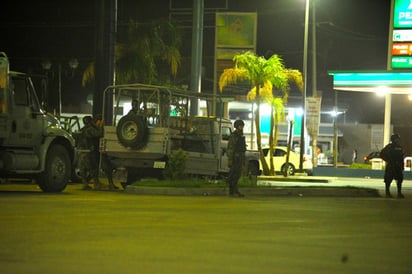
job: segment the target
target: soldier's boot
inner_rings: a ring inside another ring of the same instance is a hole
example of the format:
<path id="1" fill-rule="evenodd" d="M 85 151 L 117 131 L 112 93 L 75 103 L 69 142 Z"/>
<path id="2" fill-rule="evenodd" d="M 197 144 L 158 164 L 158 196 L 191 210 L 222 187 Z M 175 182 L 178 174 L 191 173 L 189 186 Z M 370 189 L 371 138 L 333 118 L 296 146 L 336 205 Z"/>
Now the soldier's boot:
<path id="1" fill-rule="evenodd" d="M 120 188 L 113 183 L 109 183 L 109 189 L 111 190 L 115 190 Z"/>
<path id="2" fill-rule="evenodd" d="M 397 182 L 397 184 L 398 196 L 396 197 L 401 198 L 405 198 L 403 194 L 402 193 L 402 183 Z"/>
<path id="3" fill-rule="evenodd" d="M 244 197 L 245 195 L 238 191 L 240 190 L 236 189 L 234 192 L 234 194 L 238 197 Z"/>
<path id="4" fill-rule="evenodd" d="M 386 195 L 387 198 L 392 198 L 392 196 L 390 192 L 390 183 L 385 183 L 385 187 Z"/>
<path id="5" fill-rule="evenodd" d="M 238 187 L 236 184 L 232 189 L 232 194 L 233 192 L 232 196 L 240 197 L 244 197 L 244 194 L 240 193 L 238 189 Z"/>
<path id="6" fill-rule="evenodd" d="M 119 189 L 119 187 L 118 187 L 114 184 L 112 176 L 108 176 L 109 189 L 113 190 L 115 189 Z"/>

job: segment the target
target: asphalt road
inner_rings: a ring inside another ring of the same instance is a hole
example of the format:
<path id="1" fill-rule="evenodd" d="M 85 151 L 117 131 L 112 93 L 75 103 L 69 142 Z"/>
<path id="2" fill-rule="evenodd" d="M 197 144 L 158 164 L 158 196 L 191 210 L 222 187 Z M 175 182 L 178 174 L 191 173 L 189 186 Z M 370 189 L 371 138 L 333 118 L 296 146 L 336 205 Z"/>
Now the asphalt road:
<path id="1" fill-rule="evenodd" d="M 0 250 L 0 268 L 2 273 L 224 273 L 411 273 L 412 227 L 412 196 L 401 199 L 390 199 L 373 197 L 248 196 L 244 198 L 231 198 L 223 196 L 182 196 L 136 195 L 119 191 L 81 191 L 79 185 L 70 185 L 62 194 L 44 194 L 34 185 L 0 184 L 1 225 Z"/>

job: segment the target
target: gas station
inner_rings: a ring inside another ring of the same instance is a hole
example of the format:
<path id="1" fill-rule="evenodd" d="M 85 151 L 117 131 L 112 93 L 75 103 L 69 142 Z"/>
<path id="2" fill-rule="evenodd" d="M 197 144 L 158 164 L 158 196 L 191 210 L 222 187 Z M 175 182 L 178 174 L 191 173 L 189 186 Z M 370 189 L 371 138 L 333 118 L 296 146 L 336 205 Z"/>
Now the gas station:
<path id="1" fill-rule="evenodd" d="M 392 0 L 391 5 L 388 46 L 387 71 L 329 71 L 329 74 L 333 76 L 333 89 L 337 90 L 353 92 L 371 92 L 385 94 L 385 104 L 384 133 L 383 146 L 389 143 L 391 118 L 391 100 L 393 94 L 412 96 L 412 1 L 408 0 Z"/>
<path id="2" fill-rule="evenodd" d="M 384 138 L 382 147 L 388 143 L 391 132 L 390 133 L 391 110 L 391 103 L 392 95 L 398 94 L 408 96 L 412 95 L 412 72 L 377 71 L 370 72 L 330 71 L 329 74 L 333 76 L 333 86 L 334 90 L 337 90 L 353 92 L 371 92 L 385 95 L 385 107 L 384 130 Z"/>

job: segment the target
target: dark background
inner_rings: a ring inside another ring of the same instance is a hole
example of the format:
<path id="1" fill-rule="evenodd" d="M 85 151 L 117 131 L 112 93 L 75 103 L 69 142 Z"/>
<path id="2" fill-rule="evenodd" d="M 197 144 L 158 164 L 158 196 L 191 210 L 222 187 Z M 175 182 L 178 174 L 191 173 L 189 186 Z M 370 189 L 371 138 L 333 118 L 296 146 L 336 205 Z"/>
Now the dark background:
<path id="1" fill-rule="evenodd" d="M 12 69 L 44 74 L 41 64 L 45 59 L 50 59 L 55 66 L 57 63 L 66 64 L 68 60 L 75 57 L 79 60 L 79 65 L 74 74 L 66 68 L 63 72 L 62 83 L 64 89 L 62 97 L 63 105 L 78 104 L 80 99 L 83 103 L 92 90 L 80 86 L 82 73 L 88 64 L 94 61 L 95 47 L 96 4 L 101 1 L 75 1 L 52 0 L 25 2 L 3 1 L 2 15 L 0 19 L 0 30 L 1 34 L 0 51 L 6 52 L 10 59 Z M 322 111 L 332 110 L 334 94 L 332 87 L 332 77 L 327 74 L 328 70 L 386 70 L 390 4 L 390 0 L 316 0 L 317 34 L 317 73 L 318 89 L 322 95 Z M 257 54 L 268 57 L 273 54 L 279 54 L 284 60 L 286 67 L 302 70 L 305 4 L 305 0 L 278 0 L 274 1 L 262 0 L 205 0 L 203 62 L 205 73 L 202 85 L 204 90 L 211 90 L 213 82 L 214 12 L 219 11 L 239 11 L 258 12 Z M 117 40 L 121 41 L 128 19 L 141 22 L 169 16 L 181 22 L 184 39 L 182 50 L 183 59 L 181 64 L 190 66 L 191 48 L 191 31 L 192 17 L 190 9 L 193 0 L 158 0 L 144 1 L 118 0 L 118 33 Z M 371 123 L 383 123 L 384 115 L 384 99 L 372 94 L 349 92 L 338 92 L 339 107 L 347 111 L 344 118 L 348 122 Z M 411 118 L 410 104 L 404 96 L 393 95 L 392 123 L 396 125 L 409 125 Z M 312 76 L 311 53 L 309 52 L 308 69 L 308 97 L 312 94 Z M 182 73 L 177 80 L 180 84 L 190 84 L 189 73 Z M 290 103 L 301 95 L 297 91 L 292 90 Z M 309 39 L 309 51 L 311 46 L 311 39 Z M 50 73 L 57 73 L 53 69 Z"/>

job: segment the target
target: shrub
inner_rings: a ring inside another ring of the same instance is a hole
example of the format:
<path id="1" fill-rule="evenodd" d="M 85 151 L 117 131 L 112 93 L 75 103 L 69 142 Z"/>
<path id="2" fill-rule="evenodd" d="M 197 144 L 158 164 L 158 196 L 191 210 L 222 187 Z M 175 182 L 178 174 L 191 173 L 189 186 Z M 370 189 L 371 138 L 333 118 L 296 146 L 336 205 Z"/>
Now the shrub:
<path id="1" fill-rule="evenodd" d="M 186 177 L 185 172 L 186 163 L 188 158 L 185 152 L 181 149 L 180 149 L 170 155 L 165 169 L 163 172 L 163 174 L 165 178 L 174 180 L 177 179 L 183 179 Z"/>
<path id="2" fill-rule="evenodd" d="M 358 169 L 371 169 L 371 165 L 370 164 L 362 163 L 352 163 L 349 167 L 349 168 Z"/>

